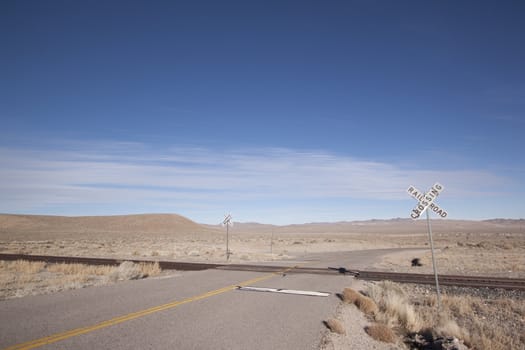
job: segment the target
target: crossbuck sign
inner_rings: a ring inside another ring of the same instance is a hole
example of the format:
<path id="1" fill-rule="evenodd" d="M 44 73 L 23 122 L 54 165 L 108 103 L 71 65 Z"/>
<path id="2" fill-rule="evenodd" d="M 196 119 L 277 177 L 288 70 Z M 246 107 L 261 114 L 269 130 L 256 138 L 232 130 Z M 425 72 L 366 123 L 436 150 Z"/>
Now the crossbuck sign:
<path id="1" fill-rule="evenodd" d="M 413 186 L 410 186 L 407 190 L 408 194 L 414 198 L 419 201 L 415 208 L 411 211 L 411 218 L 415 220 L 419 218 L 424 211 L 428 209 L 432 211 L 443 218 L 445 218 L 448 214 L 444 209 L 439 207 L 434 201 L 444 189 L 443 185 L 436 182 L 432 187 L 427 193 L 423 193 Z"/>
<path id="2" fill-rule="evenodd" d="M 436 182 L 427 193 L 423 193 L 413 186 L 410 186 L 407 190 L 408 194 L 417 200 L 418 200 L 418 203 L 411 213 L 411 218 L 416 220 L 426 211 L 427 224 L 431 250 L 432 254 L 432 260 L 436 286 L 437 296 L 437 306 L 439 311 L 441 303 L 440 293 L 437 269 L 434 253 L 434 249 L 431 226 L 429 213 L 429 209 L 444 218 L 448 215 L 446 211 L 438 206 L 434 201 L 444 189 L 444 186 Z"/>

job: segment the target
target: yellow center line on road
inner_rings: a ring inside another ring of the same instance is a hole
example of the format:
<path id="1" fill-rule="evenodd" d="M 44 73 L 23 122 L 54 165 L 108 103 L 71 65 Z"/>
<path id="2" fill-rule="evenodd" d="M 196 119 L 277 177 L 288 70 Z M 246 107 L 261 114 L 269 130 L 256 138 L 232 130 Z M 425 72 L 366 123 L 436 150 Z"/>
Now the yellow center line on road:
<path id="1" fill-rule="evenodd" d="M 188 303 L 204 299 L 236 289 L 237 287 L 259 282 L 289 271 L 297 267 L 295 266 L 286 269 L 239 283 L 235 285 L 231 285 L 196 296 L 187 298 L 179 301 L 175 301 L 136 312 L 125 315 L 101 322 L 97 324 L 90 326 L 78 328 L 27 342 L 9 346 L 3 350 L 23 350 L 32 349 L 57 342 L 63 340 L 80 335 L 88 333 L 104 328 L 115 325 L 161 311 L 170 309 Z"/>

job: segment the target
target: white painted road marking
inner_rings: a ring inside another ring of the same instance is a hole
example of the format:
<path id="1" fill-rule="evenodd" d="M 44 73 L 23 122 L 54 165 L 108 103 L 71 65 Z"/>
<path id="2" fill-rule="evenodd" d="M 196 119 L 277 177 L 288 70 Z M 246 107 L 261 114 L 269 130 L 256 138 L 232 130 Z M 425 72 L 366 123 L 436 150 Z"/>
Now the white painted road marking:
<path id="1" fill-rule="evenodd" d="M 230 285 L 222 288 L 210 291 L 206 293 L 191 297 L 182 300 L 178 300 L 121 316 L 117 317 L 89 326 L 72 329 L 67 331 L 40 338 L 30 341 L 9 346 L 2 350 L 28 350 L 51 344 L 73 337 L 88 333 L 142 317 L 165 310 L 172 309 L 178 306 L 201 300 L 220 294 L 234 290 L 239 285 Z M 284 272 L 287 272 L 296 267 L 291 267 L 281 271 L 268 274 L 239 283 L 240 285 L 256 283 L 262 281 L 267 280 Z"/>
<path id="2" fill-rule="evenodd" d="M 240 290 L 246 291 L 269 292 L 274 293 L 291 294 L 300 295 L 313 296 L 326 297 L 330 295 L 330 293 L 313 291 L 292 290 L 288 289 L 281 289 L 261 287 L 253 287 L 247 286 L 243 287 L 238 285 L 237 289 Z"/>

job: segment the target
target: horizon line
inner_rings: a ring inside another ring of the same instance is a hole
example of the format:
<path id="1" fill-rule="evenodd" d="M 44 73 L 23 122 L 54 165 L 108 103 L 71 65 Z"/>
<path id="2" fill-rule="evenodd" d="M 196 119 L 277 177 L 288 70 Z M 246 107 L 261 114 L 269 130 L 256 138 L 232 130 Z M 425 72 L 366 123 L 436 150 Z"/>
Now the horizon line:
<path id="1" fill-rule="evenodd" d="M 80 218 L 99 217 L 97 218 L 136 216 L 171 215 L 175 215 L 201 225 L 216 226 L 221 226 L 220 222 L 215 224 L 205 223 L 196 221 L 186 216 L 176 213 L 171 213 L 166 212 L 162 213 L 141 213 L 119 214 L 95 215 L 71 215 L 49 214 L 10 213 L 0 213 L 0 215 L 9 216 L 23 216 L 69 218 Z M 284 226 L 301 225 L 330 224 L 363 222 L 378 221 L 398 221 L 402 220 L 409 221 L 421 221 L 425 219 L 418 219 L 414 220 L 409 217 L 393 217 L 384 219 L 378 218 L 331 221 L 315 221 L 298 223 L 276 224 L 253 221 L 234 221 L 235 224 L 252 224 L 274 226 L 280 227 Z M 494 217 L 482 219 L 472 219 L 458 218 L 452 219 L 436 217 L 430 220 L 445 221 L 460 221 L 481 222 L 502 220 L 511 221 L 525 221 L 525 218 Z"/>

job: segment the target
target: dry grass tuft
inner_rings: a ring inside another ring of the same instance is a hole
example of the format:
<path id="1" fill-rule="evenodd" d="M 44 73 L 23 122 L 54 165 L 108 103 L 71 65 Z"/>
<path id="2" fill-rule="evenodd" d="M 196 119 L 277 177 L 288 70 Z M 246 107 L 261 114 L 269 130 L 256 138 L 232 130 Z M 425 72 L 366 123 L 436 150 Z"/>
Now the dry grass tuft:
<path id="1" fill-rule="evenodd" d="M 469 340 L 468 332 L 460 327 L 455 320 L 451 319 L 447 313 L 444 312 L 440 314 L 437 325 L 434 328 L 435 333 L 440 336 L 448 337 L 452 336 L 458 338 L 458 339 Z"/>
<path id="2" fill-rule="evenodd" d="M 153 276 L 160 274 L 161 270 L 158 262 L 152 263 L 142 263 L 136 264 L 130 261 L 126 261 L 121 263 L 118 268 L 114 269 L 109 275 L 110 280 L 114 281 L 123 280 L 133 280 Z"/>
<path id="3" fill-rule="evenodd" d="M 135 264 L 129 261 L 122 263 L 119 267 L 105 266 L 98 266 L 78 264 L 46 264 L 42 262 L 21 261 L 0 261 L 0 300 L 4 299 L 29 295 L 50 293 L 63 290 L 81 288 L 88 286 L 99 285 L 112 281 L 135 279 L 158 275 L 162 272 L 158 263 L 145 263 Z"/>
<path id="4" fill-rule="evenodd" d="M 324 323 L 328 329 L 332 332 L 339 334 L 346 334 L 346 332 L 342 324 L 339 320 L 335 319 L 329 319 L 329 320 L 324 322 Z"/>
<path id="5" fill-rule="evenodd" d="M 52 264 L 47 267 L 47 271 L 57 273 L 68 275 L 91 275 L 102 276 L 110 274 L 113 271 L 114 267 L 102 265 L 87 265 L 75 263 L 70 264 L 62 263 L 60 264 Z"/>
<path id="6" fill-rule="evenodd" d="M 30 274 L 34 274 L 39 272 L 43 270 L 47 265 L 43 262 L 34 262 L 23 260 L 17 260 L 15 261 L 0 261 L 0 269 L 8 271 L 15 273 Z"/>
<path id="7" fill-rule="evenodd" d="M 375 301 L 370 298 L 363 295 L 359 295 L 361 296 L 357 300 L 356 298 L 355 304 L 360 310 L 366 314 L 371 315 L 375 315 L 378 311 L 378 307 Z"/>
<path id="8" fill-rule="evenodd" d="M 162 271 L 158 262 L 154 262 L 156 263 L 140 263 L 139 266 L 141 270 L 144 277 L 149 277 L 159 275 Z"/>
<path id="9" fill-rule="evenodd" d="M 342 295 L 342 298 L 343 302 L 350 304 L 354 304 L 359 297 L 362 296 L 360 293 L 351 288 L 344 288 Z"/>
<path id="10" fill-rule="evenodd" d="M 370 298 L 358 292 L 351 288 L 344 288 L 342 295 L 342 300 L 346 303 L 351 304 L 355 304 L 360 310 L 366 314 L 371 315 L 375 314 L 378 310 L 376 303 Z"/>
<path id="11" fill-rule="evenodd" d="M 430 333 L 432 338 L 443 337 L 453 337 L 459 339 L 473 349 L 489 349 L 493 350 L 514 349 L 524 349 L 525 341 L 523 319 L 525 312 L 525 304 L 521 299 L 507 298 L 501 298 L 493 299 L 489 297 L 482 298 L 466 294 L 452 295 L 443 294 L 440 314 L 436 315 L 436 295 L 420 294 L 417 288 L 411 291 L 410 298 L 400 285 L 386 281 L 369 285 L 367 292 L 371 298 L 376 301 L 379 308 L 378 312 L 374 315 L 375 321 L 399 330 L 407 335 Z M 366 331 L 370 334 L 371 330 Z"/>
<path id="12" fill-rule="evenodd" d="M 464 340 L 476 349 L 489 349 L 493 350 L 514 349 L 524 349 L 525 342 L 523 320 L 525 313 L 525 304 L 522 300 L 508 299 L 510 298 L 490 300 L 469 296 L 454 296 L 444 295 L 442 302 L 444 310 L 435 328 L 436 332 L 443 334 L 449 334 Z M 421 313 L 431 314 L 432 310 L 427 305 L 434 301 L 435 297 L 427 297 L 428 303 L 421 306 Z M 458 321 L 449 321 L 454 319 Z"/>
<path id="13" fill-rule="evenodd" d="M 375 323 L 366 327 L 365 328 L 365 332 L 374 339 L 380 341 L 387 343 L 396 343 L 396 336 L 390 327 L 384 324 L 380 323 Z"/>
<path id="14" fill-rule="evenodd" d="M 413 305 L 411 305 L 406 294 L 400 286 L 390 281 L 383 281 L 369 286 L 368 291 L 369 295 L 377 304 L 379 308 L 379 311 L 376 315 L 376 320 L 391 326 L 400 327 L 409 332 L 416 332 L 422 328 L 422 324 L 421 320 L 416 313 Z"/>

